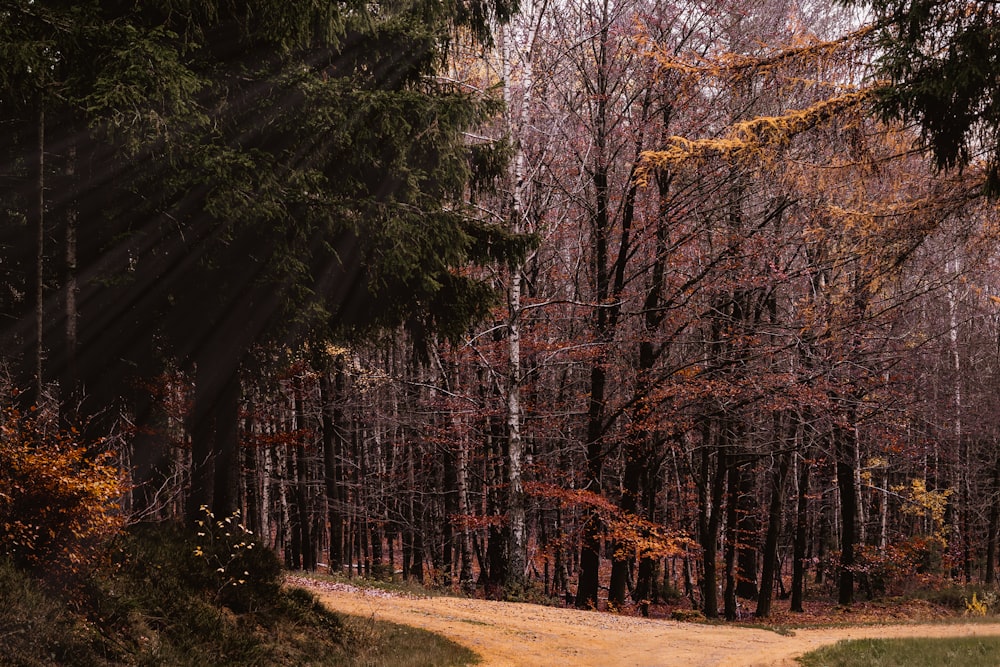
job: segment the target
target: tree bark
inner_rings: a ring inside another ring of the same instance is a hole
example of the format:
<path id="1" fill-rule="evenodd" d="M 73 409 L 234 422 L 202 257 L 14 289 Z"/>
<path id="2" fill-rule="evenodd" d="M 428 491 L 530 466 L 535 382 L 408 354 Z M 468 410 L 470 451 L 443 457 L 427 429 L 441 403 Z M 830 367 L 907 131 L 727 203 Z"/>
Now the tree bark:
<path id="1" fill-rule="evenodd" d="M 855 568 L 856 562 L 855 552 L 857 541 L 857 490 L 855 484 L 855 465 L 857 450 L 857 445 L 852 424 L 845 428 L 837 427 L 835 435 L 837 442 L 837 480 L 840 499 L 841 535 L 841 548 L 838 581 L 838 604 L 849 605 L 853 603 L 854 597 Z"/>
<path id="2" fill-rule="evenodd" d="M 728 465 L 727 456 L 724 447 L 715 447 L 716 467 L 714 475 L 710 477 L 710 469 L 711 449 L 704 443 L 701 465 L 702 482 L 699 492 L 699 504 L 701 508 L 699 516 L 699 534 L 702 550 L 704 580 L 702 584 L 703 613 L 708 618 L 718 618 L 719 613 L 718 604 L 717 571 L 718 541 L 722 515 L 722 509 Z"/>
<path id="3" fill-rule="evenodd" d="M 320 390 L 322 417 L 322 431 L 324 478 L 324 486 L 327 504 L 327 520 L 329 528 L 329 570 L 338 574 L 343 568 L 344 514 L 345 505 L 342 490 L 343 483 L 341 467 L 341 459 L 343 451 L 343 435 L 347 427 L 339 401 L 343 400 L 345 379 L 342 359 L 338 358 L 335 362 L 334 368 L 320 374 Z"/>
<path id="4" fill-rule="evenodd" d="M 35 247 L 34 280 L 32 287 L 34 294 L 35 336 L 33 354 L 33 381 L 29 404 L 37 406 L 42 402 L 44 383 L 43 369 L 44 363 L 44 279 L 45 257 L 45 189 L 46 185 L 45 172 L 46 165 L 45 154 L 45 110 L 40 108 L 37 120 L 36 189 L 33 205 L 29 207 L 29 216 L 33 218 Z"/>
<path id="5" fill-rule="evenodd" d="M 765 541 L 759 594 L 755 616 L 759 618 L 767 618 L 770 614 L 776 576 L 779 576 L 778 567 L 777 551 L 782 521 L 782 514 L 785 482 L 789 468 L 792 452 L 784 451 L 780 456 L 777 468 L 772 473 L 771 495 L 769 504 L 768 525 Z"/>
<path id="6" fill-rule="evenodd" d="M 995 499 L 1000 492 L 1000 457 L 995 461 L 991 489 L 994 499 L 990 506 L 987 533 L 986 555 L 984 579 L 984 585 L 988 587 L 992 585 L 997 581 L 996 572 L 996 560 L 998 544 L 998 533 L 1000 533 L 1000 503 Z"/>
<path id="7" fill-rule="evenodd" d="M 808 460 L 803 459 L 799 470 L 797 496 L 795 533 L 793 548 L 793 567 L 791 593 L 791 611 L 803 613 L 804 590 L 808 541 L 808 514 L 809 504 L 808 500 L 810 471 L 811 466 Z"/>

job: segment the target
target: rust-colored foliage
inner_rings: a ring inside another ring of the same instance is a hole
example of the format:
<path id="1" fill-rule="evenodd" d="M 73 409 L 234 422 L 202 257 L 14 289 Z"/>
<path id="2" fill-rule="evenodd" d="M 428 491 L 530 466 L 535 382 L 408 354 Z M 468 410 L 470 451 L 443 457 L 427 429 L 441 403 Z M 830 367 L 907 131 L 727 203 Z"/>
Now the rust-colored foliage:
<path id="1" fill-rule="evenodd" d="M 526 485 L 526 491 L 534 497 L 556 502 L 565 507 L 584 507 L 593 509 L 606 529 L 608 539 L 615 541 L 621 554 L 639 558 L 660 558 L 676 556 L 696 548 L 695 542 L 682 533 L 667 529 L 663 526 L 623 510 L 605 497 L 583 489 L 568 489 L 542 482 L 532 482 Z"/>
<path id="2" fill-rule="evenodd" d="M 100 563 L 103 545 L 122 528 L 123 518 L 117 502 L 124 492 L 124 479 L 110 452 L 94 453 L 77 441 L 77 433 L 59 430 L 47 419 L 34 412 L 23 414 L 11 407 L 3 412 L 0 427 L 0 550 L 21 566 L 54 574 L 74 574 Z"/>

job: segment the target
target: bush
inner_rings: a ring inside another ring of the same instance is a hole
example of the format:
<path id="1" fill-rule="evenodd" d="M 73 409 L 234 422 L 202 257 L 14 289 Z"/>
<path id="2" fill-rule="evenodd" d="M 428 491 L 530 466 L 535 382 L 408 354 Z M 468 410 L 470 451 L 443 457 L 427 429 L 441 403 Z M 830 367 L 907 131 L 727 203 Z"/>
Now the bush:
<path id="1" fill-rule="evenodd" d="M 924 588 L 914 591 L 910 596 L 959 612 L 971 612 L 970 602 L 975 598 L 977 606 L 984 606 L 988 613 L 994 613 L 999 609 L 997 601 L 998 595 L 995 590 L 984 589 L 981 585 L 960 585 L 951 582 L 941 586 Z"/>
<path id="2" fill-rule="evenodd" d="M 270 551 L 257 545 L 251 531 L 240 522 L 240 514 L 238 510 L 232 516 L 219 520 L 205 507 L 201 507 L 204 518 L 199 520 L 193 555 L 207 566 L 209 576 L 213 582 L 219 601 L 234 611 L 239 612 L 251 611 L 262 602 L 275 599 L 280 587 L 281 566 L 276 556 Z"/>
<path id="3" fill-rule="evenodd" d="M 869 545 L 859 545 L 855 570 L 869 598 L 880 597 L 890 594 L 904 593 L 917 582 L 925 586 L 941 576 L 935 573 L 942 571 L 943 542 L 935 536 L 912 536 L 903 540 L 889 544 L 883 549 Z"/>
<path id="4" fill-rule="evenodd" d="M 200 545 L 218 545 L 218 552 L 230 553 L 224 539 L 205 541 L 209 534 L 199 535 L 176 524 L 144 524 L 133 527 L 120 543 L 118 572 L 106 581 L 99 614 L 103 628 L 122 628 L 114 633 L 114 641 L 127 646 L 123 655 L 139 655 L 138 665 L 241 665 L 308 664 L 307 654 L 321 655 L 340 642 L 341 632 L 338 617 L 324 609 L 308 592 L 281 589 L 279 561 L 268 549 L 253 547 L 231 563 L 247 572 L 242 583 L 225 585 L 228 577 L 205 558 L 213 548 L 201 546 L 202 556 L 195 555 Z M 315 664 L 326 664 L 317 658 Z"/>
<path id="5" fill-rule="evenodd" d="M 671 612 L 671 619 L 676 621 L 685 622 L 704 622 L 706 619 L 702 611 L 694 609 L 677 608 Z"/>
<path id="6" fill-rule="evenodd" d="M 124 523 L 117 503 L 124 490 L 123 476 L 108 453 L 93 453 L 76 441 L 76 432 L 59 430 L 35 412 L 25 415 L 9 407 L 0 414 L 0 551 L 21 567 L 58 575 L 74 575 L 99 563 L 108 540 L 119 532 Z"/>

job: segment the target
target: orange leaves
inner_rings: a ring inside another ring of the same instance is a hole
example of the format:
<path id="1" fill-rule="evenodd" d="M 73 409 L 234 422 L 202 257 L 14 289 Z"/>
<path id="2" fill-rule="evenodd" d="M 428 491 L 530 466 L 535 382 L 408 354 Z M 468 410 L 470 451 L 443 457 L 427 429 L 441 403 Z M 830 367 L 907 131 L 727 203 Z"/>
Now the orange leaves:
<path id="1" fill-rule="evenodd" d="M 0 428 L 0 530 L 0 549 L 22 566 L 71 573 L 94 564 L 99 558 L 101 545 L 121 528 L 123 521 L 117 502 L 124 490 L 123 477 L 110 452 L 94 454 L 75 441 L 72 433 L 58 431 L 35 413 L 25 416 L 11 408 L 3 413 Z"/>
<path id="2" fill-rule="evenodd" d="M 723 136 L 691 140 L 678 136 L 669 137 L 666 147 L 655 151 L 645 151 L 642 155 L 644 167 L 639 180 L 645 185 L 652 170 L 670 168 L 683 161 L 715 157 L 737 158 L 758 157 L 764 149 L 786 146 L 793 137 L 812 129 L 837 115 L 860 107 L 871 95 L 871 90 L 861 90 L 823 99 L 805 108 L 790 110 L 779 116 L 764 116 L 734 123 Z"/>
<path id="3" fill-rule="evenodd" d="M 618 546 L 620 552 L 631 554 L 638 558 L 661 558 L 679 555 L 696 547 L 694 541 L 681 533 L 669 531 L 663 526 L 621 509 L 605 497 L 584 489 L 568 489 L 541 482 L 533 482 L 525 485 L 525 490 L 532 496 L 557 501 L 560 505 L 568 507 L 584 507 L 595 511 L 606 529 L 607 538 L 613 540 Z"/>

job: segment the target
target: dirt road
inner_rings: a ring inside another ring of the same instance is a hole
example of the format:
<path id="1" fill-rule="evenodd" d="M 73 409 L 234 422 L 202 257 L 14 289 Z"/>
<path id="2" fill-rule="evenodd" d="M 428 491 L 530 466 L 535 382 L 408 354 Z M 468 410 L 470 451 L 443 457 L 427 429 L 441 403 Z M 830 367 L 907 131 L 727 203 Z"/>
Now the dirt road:
<path id="1" fill-rule="evenodd" d="M 793 658 L 819 646 L 850 638 L 922 636 L 927 637 L 1000 635 L 1000 624 L 898 625 L 796 630 L 793 636 L 784 636 L 768 630 L 656 620 L 526 604 L 443 597 L 429 598 L 392 597 L 382 592 L 362 590 L 340 584 L 328 584 L 293 577 L 290 583 L 312 589 L 326 605 L 337 611 L 420 627 L 443 635 L 478 652 L 486 666 L 605 667 L 613 666 L 744 667 L 796 665 Z"/>

